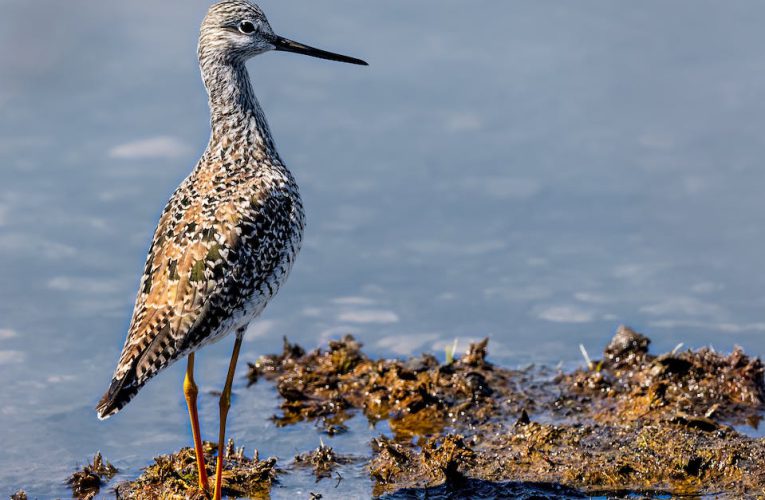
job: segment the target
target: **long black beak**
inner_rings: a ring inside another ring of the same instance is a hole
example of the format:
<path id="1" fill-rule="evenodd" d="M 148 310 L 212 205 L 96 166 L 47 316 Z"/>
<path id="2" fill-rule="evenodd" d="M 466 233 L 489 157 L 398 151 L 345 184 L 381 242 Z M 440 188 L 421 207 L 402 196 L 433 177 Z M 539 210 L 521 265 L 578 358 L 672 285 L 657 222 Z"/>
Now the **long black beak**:
<path id="1" fill-rule="evenodd" d="M 366 66 L 369 64 L 362 60 L 326 51 L 305 45 L 283 37 L 277 36 L 273 42 L 275 50 L 302 54 L 318 58 L 347 63 Z"/>

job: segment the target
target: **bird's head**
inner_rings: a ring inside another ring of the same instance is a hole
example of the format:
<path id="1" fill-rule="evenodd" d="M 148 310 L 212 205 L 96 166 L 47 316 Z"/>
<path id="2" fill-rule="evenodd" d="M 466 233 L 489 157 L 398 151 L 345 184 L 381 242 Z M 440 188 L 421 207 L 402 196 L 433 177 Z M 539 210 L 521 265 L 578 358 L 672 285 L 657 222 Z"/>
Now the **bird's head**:
<path id="1" fill-rule="evenodd" d="M 227 62 L 242 62 L 252 57 L 272 50 L 298 53 L 315 57 L 354 64 L 363 65 L 368 64 L 358 59 L 317 49 L 279 36 L 274 32 L 261 8 L 247 0 L 223 0 L 211 6 L 202 24 L 199 50 L 201 58 L 213 58 Z"/>

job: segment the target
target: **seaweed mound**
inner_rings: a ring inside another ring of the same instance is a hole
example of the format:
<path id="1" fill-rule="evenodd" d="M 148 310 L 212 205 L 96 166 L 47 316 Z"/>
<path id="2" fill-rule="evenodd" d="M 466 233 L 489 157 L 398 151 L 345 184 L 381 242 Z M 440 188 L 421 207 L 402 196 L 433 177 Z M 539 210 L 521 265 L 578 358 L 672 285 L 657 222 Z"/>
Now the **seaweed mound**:
<path id="1" fill-rule="evenodd" d="M 365 461 L 375 496 L 415 498 L 504 497 L 535 498 L 541 496 L 718 495 L 737 498 L 761 495 L 765 490 L 765 440 L 747 436 L 744 430 L 758 426 L 765 406 L 765 367 L 759 359 L 747 356 L 740 348 L 726 355 L 707 348 L 651 355 L 649 337 L 620 326 L 599 360 L 588 360 L 588 367 L 565 373 L 539 366 L 513 371 L 488 362 L 488 339 L 473 344 L 462 357 L 441 363 L 429 353 L 405 360 L 369 358 L 351 335 L 329 343 L 328 349 L 308 351 L 285 340 L 283 353 L 264 357 L 249 366 L 250 384 L 264 379 L 273 383 L 281 399 L 280 414 L 273 418 L 280 427 L 307 420 L 329 435 L 348 431 L 344 422 L 361 414 L 372 423 L 387 419 L 391 433 L 371 440 L 369 458 L 341 456 L 323 442 L 318 449 L 297 455 L 286 471 L 276 469 L 276 459 L 249 458 L 230 441 L 226 450 L 223 492 L 230 497 L 267 498 L 278 474 L 310 468 L 317 480 L 337 476 L 341 467 Z M 136 480 L 116 486 L 118 498 L 206 498 L 197 488 L 197 473 L 193 449 L 185 448 L 175 454 L 158 457 Z M 99 455 L 69 480 L 76 497 L 92 498 L 117 471 Z M 209 475 L 213 474 L 215 445 L 204 443 Z"/>
<path id="2" fill-rule="evenodd" d="M 729 355 L 719 354 L 708 348 L 692 351 L 674 352 L 655 357 L 647 352 L 650 339 L 625 327 L 620 327 L 611 343 L 605 348 L 603 360 L 599 362 L 594 370 L 581 370 L 559 377 L 559 383 L 569 394 L 583 402 L 597 405 L 597 417 L 602 423 L 610 419 L 621 420 L 694 419 L 698 425 L 715 426 L 709 418 L 737 424 L 758 422 L 765 398 L 763 383 L 764 365 L 758 358 L 750 358 L 738 347 Z"/>
<path id="3" fill-rule="evenodd" d="M 94 457 L 91 462 L 87 464 L 68 478 L 67 483 L 72 490 L 73 496 L 80 499 L 87 500 L 94 498 L 99 492 L 101 487 L 107 483 L 110 479 L 116 475 L 118 471 L 113 465 L 103 458 L 99 451 Z M 16 494 L 20 498 L 26 498 L 26 494 L 22 491 Z"/>
<path id="4" fill-rule="evenodd" d="M 332 447 L 327 446 L 322 443 L 318 448 L 313 451 L 297 455 L 294 460 L 296 466 L 301 467 L 308 467 L 312 469 L 317 482 L 322 479 L 331 477 L 336 468 L 340 465 L 352 463 L 356 460 L 352 457 L 337 454 Z"/>
<path id="5" fill-rule="evenodd" d="M 116 489 L 117 496 L 122 499 L 146 500 L 159 498 L 170 499 L 197 499 L 202 500 L 208 498 L 198 487 L 198 478 L 194 448 L 185 448 L 176 453 L 157 457 L 154 463 L 145 469 L 144 473 L 135 481 L 119 484 Z M 223 495 L 233 497 L 268 498 L 271 487 L 277 477 L 276 458 L 259 460 L 256 451 L 253 459 L 245 456 L 243 448 L 236 449 L 233 441 L 229 440 L 225 452 L 222 491 Z M 205 459 L 209 477 L 214 478 L 215 454 L 217 447 L 216 443 L 204 442 Z"/>
<path id="6" fill-rule="evenodd" d="M 286 342 L 282 355 L 265 356 L 249 367 L 248 377 L 252 383 L 262 377 L 274 381 L 283 401 L 281 407 L 283 414 L 274 418 L 279 425 L 287 425 L 306 420 L 315 420 L 330 434 L 338 431 L 338 424 L 350 417 L 348 410 L 360 410 L 372 421 L 388 419 L 396 435 L 409 436 L 436 434 L 455 420 L 464 419 L 474 423 L 487 420 L 493 413 L 493 408 L 500 397 L 528 399 L 527 395 L 512 392 L 509 379 L 513 372 L 505 370 L 497 370 L 485 360 L 487 340 L 472 346 L 465 357 L 447 365 L 440 365 L 434 356 L 428 354 L 407 360 L 371 360 L 361 352 L 361 345 L 350 335 L 339 341 L 330 341 L 328 351 L 316 350 L 306 354 L 304 350 Z"/>
<path id="7" fill-rule="evenodd" d="M 626 493 L 699 495 L 712 494 L 744 495 L 765 490 L 765 443 L 741 433 L 731 426 L 757 425 L 765 405 L 764 366 L 759 359 L 747 357 L 739 348 L 725 355 L 706 349 L 650 355 L 648 337 L 621 326 L 599 360 L 571 373 L 554 373 L 546 369 L 507 370 L 487 362 L 487 340 L 472 345 L 466 354 L 452 363 L 440 364 L 431 354 L 405 360 L 370 359 L 361 350 L 361 346 L 351 335 L 329 344 L 329 350 L 308 352 L 285 341 L 283 354 L 265 357 L 249 367 L 250 382 L 265 378 L 274 382 L 283 401 L 277 421 L 281 426 L 310 419 L 330 434 L 342 429 L 342 422 L 361 412 L 372 422 L 387 418 L 394 436 L 374 439 L 369 470 L 378 496 L 396 492 L 428 492 L 446 485 L 452 491 L 464 491 L 464 484 L 542 487 L 581 494 L 622 494 Z"/>

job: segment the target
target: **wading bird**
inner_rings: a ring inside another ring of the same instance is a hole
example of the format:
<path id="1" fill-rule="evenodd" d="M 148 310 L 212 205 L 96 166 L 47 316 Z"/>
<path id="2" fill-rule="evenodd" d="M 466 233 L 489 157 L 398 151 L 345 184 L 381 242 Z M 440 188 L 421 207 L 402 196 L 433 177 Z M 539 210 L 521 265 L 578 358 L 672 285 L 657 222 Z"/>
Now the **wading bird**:
<path id="1" fill-rule="evenodd" d="M 196 402 L 198 390 L 193 378 L 194 351 L 233 332 L 236 337 L 224 388 L 220 397 L 220 420 L 214 498 L 220 499 L 226 419 L 230 405 L 231 386 L 244 333 L 285 281 L 300 249 L 304 224 L 304 212 L 297 184 L 277 152 L 263 112 L 253 92 L 245 65 L 247 59 L 272 50 L 291 52 L 364 66 L 364 61 L 310 47 L 276 35 L 259 7 L 245 0 L 224 0 L 211 6 L 201 26 L 198 53 L 203 81 L 208 93 L 212 128 L 209 144 L 193 171 L 176 190 L 161 215 L 147 259 L 127 337 L 110 386 L 96 408 L 99 418 L 104 419 L 121 410 L 149 379 L 178 359 L 189 355 L 183 388 L 191 422 L 200 488 L 209 491 L 200 434 Z"/>

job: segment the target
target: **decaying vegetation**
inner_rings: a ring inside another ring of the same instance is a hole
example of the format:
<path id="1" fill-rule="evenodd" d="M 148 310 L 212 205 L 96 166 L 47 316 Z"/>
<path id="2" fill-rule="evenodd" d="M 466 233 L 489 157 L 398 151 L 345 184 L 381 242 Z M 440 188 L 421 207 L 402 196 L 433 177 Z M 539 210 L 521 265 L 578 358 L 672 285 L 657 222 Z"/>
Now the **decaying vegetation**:
<path id="1" fill-rule="evenodd" d="M 70 476 L 66 483 L 71 487 L 74 496 L 80 499 L 89 500 L 95 497 L 99 492 L 101 487 L 119 472 L 113 465 L 103 458 L 100 452 L 97 452 L 92 461 Z M 17 493 L 17 495 L 21 494 L 19 498 L 25 498 L 26 494 L 22 492 Z"/>
<path id="2" fill-rule="evenodd" d="M 473 344 L 465 355 L 444 365 L 428 354 L 406 360 L 371 359 L 362 352 L 360 344 L 350 336 L 330 343 L 328 349 L 308 352 L 286 341 L 282 354 L 263 357 L 249 368 L 250 383 L 265 379 L 273 382 L 282 400 L 281 413 L 273 418 L 279 426 L 304 421 L 315 422 L 321 431 L 330 435 L 348 431 L 344 422 L 361 414 L 373 423 L 387 418 L 392 435 L 375 437 L 370 446 L 368 469 L 377 496 L 397 492 L 427 494 L 484 492 L 489 496 L 532 494 L 569 495 L 640 493 L 646 494 L 755 496 L 765 494 L 765 441 L 744 435 L 739 429 L 758 426 L 765 403 L 764 367 L 759 359 L 750 358 L 740 350 L 724 355 L 709 349 L 675 352 L 657 356 L 649 353 L 650 339 L 623 326 L 604 350 L 601 360 L 591 360 L 587 368 L 564 373 L 540 367 L 509 371 L 487 361 L 488 340 Z M 138 480 L 117 487 L 120 498 L 203 498 L 196 490 L 196 473 L 193 450 L 185 449 L 173 455 L 157 458 Z M 232 496 L 264 497 L 277 479 L 276 459 L 247 458 L 230 443 L 223 491 Z M 339 456 L 324 443 L 316 450 L 298 455 L 283 473 L 296 468 L 310 468 L 318 480 L 331 476 L 339 466 L 363 459 Z M 212 472 L 214 446 L 207 442 L 208 466 Z"/>
<path id="3" fill-rule="evenodd" d="M 308 352 L 286 342 L 283 354 L 266 357 L 250 367 L 250 380 L 272 379 L 283 399 L 282 412 L 275 420 L 283 425 L 311 419 L 326 430 L 358 410 L 372 421 L 388 418 L 393 437 L 374 439 L 369 469 L 377 494 L 472 481 L 497 483 L 524 482 L 570 488 L 583 493 L 617 493 L 627 490 L 647 493 L 708 494 L 723 492 L 733 495 L 765 493 L 765 443 L 739 433 L 732 425 L 757 425 L 765 403 L 764 367 L 760 360 L 746 356 L 740 349 L 725 355 L 706 349 L 651 355 L 648 338 L 622 326 L 606 348 L 601 359 L 574 373 L 554 373 L 546 369 L 507 370 L 487 362 L 487 340 L 474 344 L 464 356 L 450 364 L 440 364 L 429 354 L 403 361 L 368 359 L 352 336 L 330 344 L 328 350 Z"/>
<path id="4" fill-rule="evenodd" d="M 299 467 L 308 467 L 312 469 L 317 481 L 326 478 L 330 478 L 339 465 L 352 463 L 357 460 L 352 457 L 337 454 L 333 448 L 322 443 L 318 448 L 313 451 L 297 455 L 294 460 L 295 465 Z"/>
<path id="5" fill-rule="evenodd" d="M 156 457 L 154 463 L 145 469 L 144 473 L 137 480 L 118 485 L 116 490 L 118 498 L 140 500 L 157 498 L 170 499 L 206 499 L 206 495 L 198 489 L 198 477 L 194 452 L 193 448 L 185 448 L 177 453 Z M 233 497 L 267 498 L 272 484 L 277 477 L 276 458 L 260 460 L 256 452 L 253 458 L 245 456 L 244 447 L 236 449 L 233 440 L 229 440 L 225 450 L 225 468 L 223 472 L 223 495 Z M 214 474 L 216 444 L 204 441 L 203 445 L 208 473 L 211 478 Z"/>

